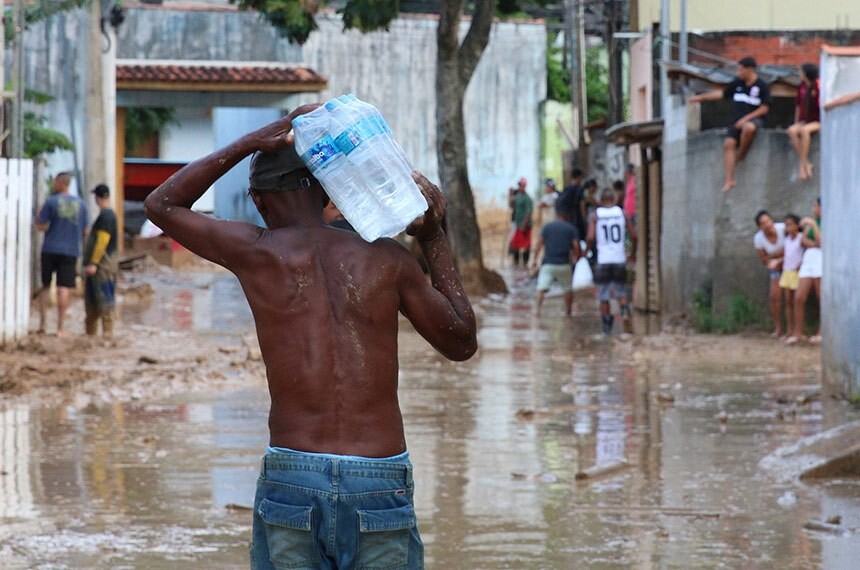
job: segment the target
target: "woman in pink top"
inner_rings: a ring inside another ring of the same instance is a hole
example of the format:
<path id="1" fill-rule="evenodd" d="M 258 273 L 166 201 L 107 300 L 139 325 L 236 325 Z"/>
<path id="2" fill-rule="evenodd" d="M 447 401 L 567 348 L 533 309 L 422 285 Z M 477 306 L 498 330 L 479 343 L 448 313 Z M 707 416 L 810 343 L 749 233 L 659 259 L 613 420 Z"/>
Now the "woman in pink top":
<path id="1" fill-rule="evenodd" d="M 792 213 L 785 217 L 785 235 L 782 275 L 779 282 L 784 294 L 786 310 L 786 327 L 788 331 L 794 331 L 796 326 L 794 309 L 795 293 L 799 284 L 799 271 L 803 257 L 803 237 L 800 231 L 800 218 Z M 790 336 L 784 341 L 788 344 L 796 343 L 798 339 L 794 336 Z"/>
<path id="2" fill-rule="evenodd" d="M 635 228 L 636 202 L 636 183 L 635 166 L 632 164 L 628 164 L 625 175 L 625 185 L 626 183 L 624 198 L 622 207 L 625 214 Z"/>

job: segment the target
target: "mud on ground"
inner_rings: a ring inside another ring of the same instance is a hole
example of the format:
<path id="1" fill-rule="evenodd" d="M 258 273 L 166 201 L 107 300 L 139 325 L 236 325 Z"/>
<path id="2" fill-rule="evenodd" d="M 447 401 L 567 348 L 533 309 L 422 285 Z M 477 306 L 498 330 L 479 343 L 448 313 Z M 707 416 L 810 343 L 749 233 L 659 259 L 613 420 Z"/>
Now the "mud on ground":
<path id="1" fill-rule="evenodd" d="M 8 403 L 23 399 L 45 405 L 69 401 L 82 408 L 91 404 L 99 407 L 110 402 L 159 399 L 177 393 L 217 390 L 264 381 L 264 369 L 255 337 L 249 334 L 233 343 L 217 343 L 195 333 L 117 321 L 115 335 L 111 338 L 85 336 L 83 329 L 83 300 L 77 294 L 72 300 L 66 319 L 66 335 L 30 333 L 27 337 L 0 349 L 0 402 Z M 151 305 L 158 296 L 161 284 L 184 274 L 223 271 L 216 266 L 203 262 L 179 271 L 146 262 L 134 272 L 124 272 L 118 285 L 118 303 L 123 309 Z M 56 307 L 50 307 L 47 314 L 48 332 L 54 332 L 56 323 Z M 39 316 L 34 303 L 31 315 L 31 329 L 35 331 Z"/>

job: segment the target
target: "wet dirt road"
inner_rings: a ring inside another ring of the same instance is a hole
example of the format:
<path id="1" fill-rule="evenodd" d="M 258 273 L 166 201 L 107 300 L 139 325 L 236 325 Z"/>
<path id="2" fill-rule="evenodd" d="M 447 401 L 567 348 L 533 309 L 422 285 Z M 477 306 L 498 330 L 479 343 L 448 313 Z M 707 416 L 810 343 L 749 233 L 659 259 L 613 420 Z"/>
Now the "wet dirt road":
<path id="1" fill-rule="evenodd" d="M 808 485 L 777 481 L 757 465 L 772 450 L 822 429 L 821 401 L 795 405 L 796 399 L 817 387 L 817 369 L 793 365 L 788 351 L 764 363 L 740 351 L 715 359 L 679 356 L 664 359 L 644 356 L 634 341 L 602 340 L 593 300 L 580 300 L 572 321 L 553 315 L 559 301 L 548 301 L 543 319 L 533 318 L 530 291 L 480 304 L 480 353 L 468 363 L 450 363 L 434 353 L 406 324 L 401 335 L 401 399 L 416 476 L 416 505 L 429 568 L 470 569 L 533 568 L 704 568 L 855 569 L 860 552 L 860 533 L 829 534 L 802 529 L 806 520 L 841 515 L 844 528 L 860 527 L 860 480 Z M 247 568 L 251 500 L 261 453 L 265 446 L 267 398 L 261 382 L 243 390 L 176 396 L 167 399 L 78 408 L 71 404 L 45 408 L 19 403 L 0 407 L 0 568 L 137 568 Z M 234 342 L 251 327 L 236 281 L 222 274 L 205 291 L 164 288 L 155 294 L 168 297 L 151 311 L 128 312 L 124 319 L 194 330 L 220 342 Z M 576 472 L 624 459 L 629 465 L 595 480 L 576 481 Z"/>

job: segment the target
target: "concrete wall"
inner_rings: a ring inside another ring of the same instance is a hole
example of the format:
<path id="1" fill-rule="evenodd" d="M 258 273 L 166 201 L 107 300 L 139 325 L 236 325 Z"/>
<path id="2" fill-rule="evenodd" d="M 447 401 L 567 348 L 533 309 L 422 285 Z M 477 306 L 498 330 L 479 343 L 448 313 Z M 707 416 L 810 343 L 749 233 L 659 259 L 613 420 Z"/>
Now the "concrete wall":
<path id="1" fill-rule="evenodd" d="M 630 103 L 631 121 L 644 121 L 653 119 L 653 55 L 653 44 L 652 35 L 649 27 L 644 37 L 630 43 L 630 89 L 629 93 Z"/>
<path id="2" fill-rule="evenodd" d="M 542 105 L 541 154 L 541 179 L 552 178 L 560 190 L 565 185 L 563 156 L 566 151 L 570 151 L 572 147 L 567 137 L 572 136 L 573 114 L 571 105 L 549 100 Z M 542 186 L 536 189 L 542 193 Z"/>
<path id="3" fill-rule="evenodd" d="M 86 45 L 84 40 L 87 18 L 86 10 L 75 10 L 56 15 L 28 29 L 24 37 L 25 87 L 49 94 L 55 99 L 44 105 L 28 105 L 29 109 L 48 117 L 48 127 L 63 133 L 77 146 L 77 152 L 61 151 L 48 156 L 47 174 L 52 175 L 63 170 L 82 172 L 84 168 L 84 143 L 86 131 L 85 89 L 86 85 Z M 7 47 L 5 68 L 7 81 L 11 78 L 11 50 Z M 77 180 L 73 182 L 72 193 L 78 192 L 87 185 L 87 181 Z"/>
<path id="4" fill-rule="evenodd" d="M 860 3 L 842 0 L 819 0 L 813 4 L 805 0 L 722 0 L 717 8 L 713 2 L 702 0 L 688 0 L 688 26 L 689 30 L 714 31 L 743 30 L 794 30 L 843 29 L 860 22 Z M 660 21 L 662 0 L 637 0 L 638 21 L 632 24 L 641 30 L 649 29 L 652 23 Z M 680 1 L 670 1 L 671 10 L 670 19 L 672 31 L 678 31 L 680 27 Z"/>
<path id="5" fill-rule="evenodd" d="M 784 132 L 779 130 L 765 130 L 759 133 L 745 161 L 739 165 L 737 172 L 738 186 L 725 195 L 720 190 L 724 182 L 722 152 L 725 129 L 718 129 L 688 134 L 683 129 L 686 107 L 674 107 L 668 116 L 663 148 L 663 183 L 661 256 L 662 304 L 667 313 L 687 312 L 691 308 L 695 292 L 708 282 L 712 282 L 714 307 L 717 312 L 724 312 L 732 295 L 742 294 L 765 309 L 767 300 L 768 276 L 751 243 L 756 230 L 753 218 L 758 209 L 767 209 L 778 220 L 788 213 L 809 215 L 813 201 L 819 194 L 818 179 L 802 183 L 796 176 L 797 159 Z M 811 161 L 818 166 L 819 146 L 817 136 L 813 141 Z"/>
<path id="6" fill-rule="evenodd" d="M 252 12 L 241 12 L 232 8 L 216 7 L 205 9 L 186 10 L 155 6 L 137 6 L 127 11 L 127 18 L 118 32 L 117 57 L 121 59 L 208 60 L 231 61 L 265 61 L 300 62 L 302 58 L 301 46 L 290 43 Z"/>
<path id="7" fill-rule="evenodd" d="M 860 249 L 857 236 L 857 225 L 860 214 L 860 194 L 857 183 L 860 178 L 860 141 L 856 135 L 860 130 L 860 101 L 825 112 L 822 127 L 822 216 L 824 221 L 822 230 L 824 266 L 822 281 L 822 310 L 824 342 L 822 346 L 824 384 L 828 391 L 853 395 L 860 395 L 860 296 L 857 291 L 860 280 Z"/>

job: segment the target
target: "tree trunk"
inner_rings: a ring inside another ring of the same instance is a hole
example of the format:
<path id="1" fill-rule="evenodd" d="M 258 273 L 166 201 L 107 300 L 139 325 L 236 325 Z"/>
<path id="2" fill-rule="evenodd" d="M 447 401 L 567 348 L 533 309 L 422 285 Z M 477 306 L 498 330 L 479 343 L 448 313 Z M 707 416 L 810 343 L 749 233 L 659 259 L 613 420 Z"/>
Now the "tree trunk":
<path id="1" fill-rule="evenodd" d="M 477 3 L 470 28 L 463 43 L 459 45 L 459 27 L 464 0 L 441 1 L 439 26 L 437 33 L 437 74 L 436 78 L 437 158 L 441 186 L 448 199 L 447 232 L 464 286 L 470 294 L 482 295 L 493 292 L 506 292 L 504 281 L 498 274 L 485 268 L 483 261 L 480 232 L 477 221 L 474 199 L 468 176 L 463 106 L 466 87 L 488 42 L 494 11 L 494 0 L 481 0 Z"/>

